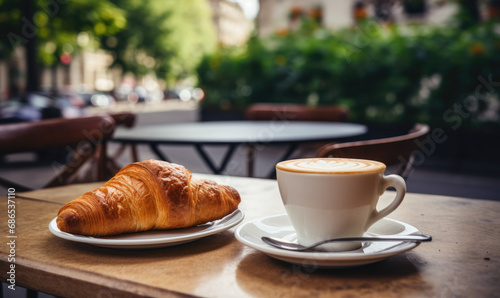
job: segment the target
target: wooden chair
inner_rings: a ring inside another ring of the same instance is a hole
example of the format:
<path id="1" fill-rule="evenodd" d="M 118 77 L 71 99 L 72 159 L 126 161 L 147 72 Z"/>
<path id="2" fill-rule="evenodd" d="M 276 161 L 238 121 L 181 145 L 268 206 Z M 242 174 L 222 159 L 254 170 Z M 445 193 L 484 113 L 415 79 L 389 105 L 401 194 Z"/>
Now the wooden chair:
<path id="1" fill-rule="evenodd" d="M 106 179 L 110 179 L 112 177 L 122 168 L 116 160 L 124 153 L 129 144 L 131 151 L 131 159 L 133 163 L 139 161 L 138 156 L 137 148 L 135 144 L 130 144 L 120 143 L 118 148 L 112 155 L 108 154 L 106 166 Z M 130 112 L 123 112 L 119 113 L 107 114 L 114 119 L 116 128 L 121 127 L 131 128 L 135 126 L 136 120 L 136 115 Z M 83 180 L 92 180 L 93 175 L 92 171 L 87 171 L 83 176 Z M 90 162 L 90 169 L 94 168 L 97 162 L 95 158 Z"/>
<path id="2" fill-rule="evenodd" d="M 116 128 L 122 126 L 127 128 L 131 128 L 135 126 L 136 120 L 136 115 L 132 113 L 128 112 L 124 112 L 120 113 L 110 114 L 110 115 L 114 120 L 116 124 Z M 116 160 L 125 150 L 128 144 L 120 144 L 120 146 L 114 154 L 113 156 L 108 159 L 110 164 L 110 168 L 113 167 L 119 170 L 120 167 L 117 165 Z M 130 144 L 132 161 L 135 162 L 139 161 L 138 158 L 137 148 L 135 144 Z"/>
<path id="3" fill-rule="evenodd" d="M 289 104 L 255 103 L 251 105 L 246 109 L 245 114 L 247 120 L 264 121 L 320 121 L 343 122 L 347 120 L 348 116 L 348 109 L 338 106 L 327 106 L 309 107 L 305 105 Z M 299 146 L 300 147 L 293 156 L 295 158 L 310 156 L 312 151 L 314 152 L 325 143 L 316 143 Z M 252 146 L 248 146 L 247 157 L 247 176 L 252 177 L 254 176 L 253 170 L 255 155 L 255 148 Z M 270 177 L 275 177 L 271 175 Z"/>
<path id="4" fill-rule="evenodd" d="M 245 111 L 246 120 L 290 121 L 321 121 L 342 122 L 346 121 L 349 115 L 348 109 L 340 106 L 329 106 L 309 107 L 305 105 L 289 104 L 256 103 L 249 106 Z M 293 158 L 297 158 L 310 156 L 321 146 L 325 143 L 315 143 L 300 146 Z M 249 146 L 247 155 L 248 165 L 247 164 L 249 178 L 253 176 L 253 160 L 255 157 L 255 148 Z"/>
<path id="5" fill-rule="evenodd" d="M 85 163 L 92 158 L 96 157 L 98 161 L 94 171 L 98 181 L 106 180 L 106 140 L 111 137 L 115 129 L 115 122 L 111 116 L 94 116 L 69 119 L 54 119 L 35 122 L 30 122 L 0 125 L 0 156 L 14 153 L 27 152 L 59 148 L 66 148 L 71 154 L 71 160 L 64 165 L 54 161 L 51 166 L 58 171 L 55 177 L 42 188 L 64 185 L 70 183 Z M 0 184 L 9 187 L 13 187 L 19 190 L 29 190 L 31 188 L 0 178 Z"/>
<path id="6" fill-rule="evenodd" d="M 408 134 L 394 137 L 371 140 L 333 144 L 329 144 L 321 147 L 317 153 L 316 157 L 329 157 L 352 158 L 368 159 L 383 162 L 388 166 L 400 164 L 396 173 L 401 176 L 406 180 L 411 172 L 413 166 L 415 153 L 419 150 L 418 143 L 425 139 L 430 130 L 429 126 L 425 124 L 416 124 Z"/>
<path id="7" fill-rule="evenodd" d="M 124 153 L 128 144 L 120 144 L 119 148 L 114 153 L 111 157 L 108 150 L 106 159 L 104 180 L 108 180 L 111 178 L 122 168 L 116 160 Z M 131 128 L 135 125 L 136 119 L 136 115 L 130 112 L 122 112 L 120 113 L 107 114 L 115 121 L 115 127 L 123 126 L 121 127 Z M 94 157 L 82 168 L 81 173 L 77 179 L 79 181 L 97 181 L 98 179 L 94 169 L 98 167 L 99 159 Z M 138 156 L 136 146 L 135 144 L 130 144 L 132 161 L 134 162 L 138 161 Z M 107 149 L 107 140 L 105 140 L 99 146 L 105 146 Z M 98 151 L 102 150 L 98 146 L 97 150 Z"/>
<path id="8" fill-rule="evenodd" d="M 338 106 L 327 106 L 309 107 L 304 105 L 284 104 L 259 104 L 250 105 L 245 111 L 245 115 L 248 120 L 277 120 L 300 121 L 324 121 L 343 122 L 347 120 L 348 116 L 348 109 Z"/>

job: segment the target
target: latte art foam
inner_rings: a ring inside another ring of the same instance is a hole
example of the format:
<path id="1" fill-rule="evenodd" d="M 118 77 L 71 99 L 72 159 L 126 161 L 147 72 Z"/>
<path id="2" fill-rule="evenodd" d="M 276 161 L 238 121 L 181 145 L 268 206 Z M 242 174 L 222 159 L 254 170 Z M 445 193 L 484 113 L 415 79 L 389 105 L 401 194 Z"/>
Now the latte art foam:
<path id="1" fill-rule="evenodd" d="M 309 173 L 334 174 L 347 174 L 362 173 L 384 171 L 386 167 L 383 163 L 375 161 L 358 159 L 336 158 L 311 158 L 307 159 L 301 159 L 289 160 L 281 162 L 276 165 L 276 168 L 280 170 L 292 172 Z"/>

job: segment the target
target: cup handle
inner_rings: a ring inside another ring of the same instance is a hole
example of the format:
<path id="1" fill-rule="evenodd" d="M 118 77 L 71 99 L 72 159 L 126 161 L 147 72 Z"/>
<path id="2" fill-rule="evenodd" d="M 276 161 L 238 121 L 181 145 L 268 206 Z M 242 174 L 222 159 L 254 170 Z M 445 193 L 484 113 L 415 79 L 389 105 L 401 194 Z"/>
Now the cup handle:
<path id="1" fill-rule="evenodd" d="M 379 220 L 388 215 L 396 209 L 401 203 L 405 195 L 406 191 L 406 184 L 403 178 L 400 176 L 392 174 L 393 175 L 384 176 L 382 177 L 381 186 L 381 191 L 380 195 L 382 195 L 389 186 L 393 186 L 396 190 L 396 195 L 394 200 L 385 208 L 379 211 L 375 209 L 369 219 L 365 227 L 365 231 L 372 225 Z"/>

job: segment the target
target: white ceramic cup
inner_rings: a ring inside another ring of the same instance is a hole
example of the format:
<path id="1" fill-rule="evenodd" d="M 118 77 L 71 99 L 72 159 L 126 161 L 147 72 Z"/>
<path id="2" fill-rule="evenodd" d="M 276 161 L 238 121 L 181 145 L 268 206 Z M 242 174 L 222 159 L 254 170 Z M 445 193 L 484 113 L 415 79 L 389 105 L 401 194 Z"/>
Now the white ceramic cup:
<path id="1" fill-rule="evenodd" d="M 297 234 L 298 242 L 303 245 L 310 245 L 323 240 L 342 237 L 360 237 L 367 231 L 370 226 L 396 209 L 402 201 L 406 192 L 406 185 L 404 179 L 397 175 L 383 176 L 386 166 L 381 162 L 357 159 L 325 158 L 311 158 L 283 161 L 276 165 L 278 184 L 282 200 L 288 215 Z M 386 207 L 381 210 L 376 209 L 380 197 L 390 185 L 396 189 L 395 199 Z M 362 244 L 354 242 L 355 243 L 336 243 L 328 244 L 325 248 L 331 251 L 343 251 L 357 249 Z"/>

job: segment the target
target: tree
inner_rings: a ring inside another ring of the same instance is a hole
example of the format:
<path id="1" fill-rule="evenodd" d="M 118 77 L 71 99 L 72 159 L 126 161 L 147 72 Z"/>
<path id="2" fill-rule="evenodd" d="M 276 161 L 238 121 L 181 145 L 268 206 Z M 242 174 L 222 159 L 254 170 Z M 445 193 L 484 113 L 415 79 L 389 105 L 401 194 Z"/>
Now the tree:
<path id="1" fill-rule="evenodd" d="M 146 1 L 134 0 L 0 0 L 0 59 L 8 58 L 15 47 L 36 44 L 37 61 L 45 66 L 52 66 L 55 71 L 57 65 L 70 63 L 70 58 L 85 48 L 104 49 L 110 52 L 114 58 L 114 64 L 122 67 L 124 71 L 140 76 L 153 72 L 160 78 L 172 82 L 194 75 L 196 67 L 203 55 L 211 52 L 216 46 L 216 37 L 208 2 L 204 0 L 185 0 L 181 3 L 171 0 L 152 0 Z M 27 3 L 33 6 L 34 12 L 31 18 L 23 10 Z"/>
<path id="2" fill-rule="evenodd" d="M 181 5 L 178 1 L 152 0 L 148 1 L 134 0 L 113 0 L 114 3 L 126 12 L 127 26 L 115 34 L 101 35 L 101 43 L 105 49 L 111 52 L 115 58 L 114 65 L 120 65 L 125 72 L 129 72 L 139 76 L 154 72 L 158 78 L 164 79 L 171 83 L 193 75 L 196 67 L 203 55 L 215 50 L 216 42 L 215 30 L 211 21 L 211 13 L 207 1 L 201 0 L 184 0 Z"/>
<path id="3" fill-rule="evenodd" d="M 216 50 L 217 40 L 215 29 L 212 20 L 211 8 L 209 6 L 208 1 L 202 0 L 184 0 L 180 6 L 177 1 L 172 0 L 167 2 L 160 0 L 156 0 L 156 5 L 161 6 L 165 5 L 172 13 L 171 17 L 165 20 L 165 26 L 170 29 L 171 33 L 165 44 L 170 45 L 175 54 L 169 62 L 167 69 L 167 80 L 182 79 L 194 74 L 197 66 L 205 54 L 211 53 Z"/>
<path id="4" fill-rule="evenodd" d="M 0 59 L 9 58 L 14 49 L 19 46 L 25 46 L 29 49 L 34 44 L 36 48 L 37 61 L 46 66 L 55 66 L 61 63 L 69 63 L 69 61 L 61 58 L 76 54 L 85 46 L 78 42 L 78 36 L 84 33 L 90 36 L 110 35 L 118 32 L 126 26 L 126 20 L 124 16 L 124 11 L 119 8 L 108 0 L 51 0 L 47 1 L 35 0 L 18 1 L 14 0 L 2 0 L 0 14 Z M 28 70 L 32 67 L 34 53 L 27 51 L 28 55 L 27 60 L 30 64 Z M 28 74 L 28 81 L 30 81 L 30 74 Z M 100 47 L 96 43 L 94 47 Z M 38 89 L 37 85 L 32 89 Z M 32 11 L 24 8 L 29 7 Z"/>

